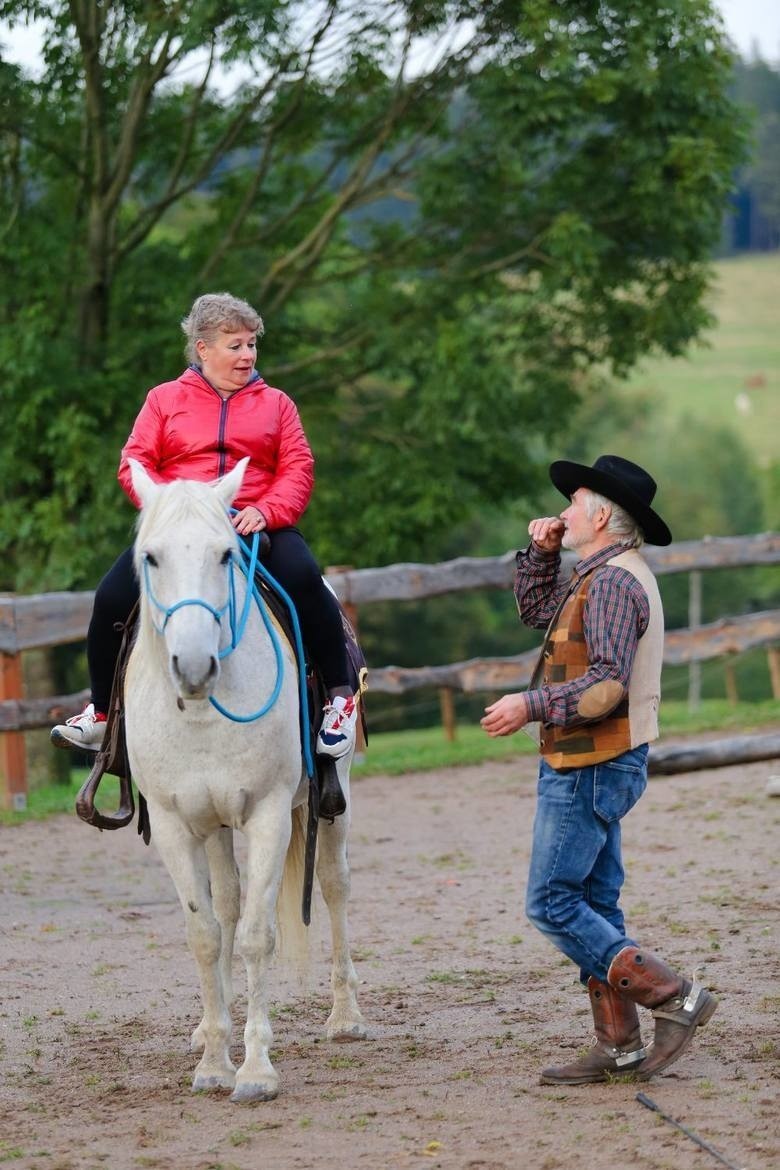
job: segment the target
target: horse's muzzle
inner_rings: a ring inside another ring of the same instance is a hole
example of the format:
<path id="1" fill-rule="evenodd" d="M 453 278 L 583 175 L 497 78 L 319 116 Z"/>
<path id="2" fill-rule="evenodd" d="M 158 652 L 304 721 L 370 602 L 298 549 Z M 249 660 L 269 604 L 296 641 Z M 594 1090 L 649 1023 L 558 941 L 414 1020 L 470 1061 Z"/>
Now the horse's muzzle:
<path id="1" fill-rule="evenodd" d="M 199 662 L 184 662 L 179 655 L 171 655 L 171 671 L 178 691 L 181 698 L 187 700 L 202 700 L 208 698 L 218 678 L 220 669 L 218 659 L 212 655 L 205 662 L 202 658 Z"/>

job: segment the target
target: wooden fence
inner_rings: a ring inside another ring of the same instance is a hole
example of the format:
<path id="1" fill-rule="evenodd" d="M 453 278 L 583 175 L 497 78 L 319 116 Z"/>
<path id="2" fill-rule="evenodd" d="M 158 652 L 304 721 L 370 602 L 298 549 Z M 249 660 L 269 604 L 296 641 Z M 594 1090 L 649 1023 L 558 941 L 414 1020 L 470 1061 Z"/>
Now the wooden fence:
<path id="1" fill-rule="evenodd" d="M 24 808 L 26 801 L 26 763 L 23 731 L 49 726 L 80 709 L 88 697 L 86 692 L 33 700 L 23 696 L 21 656 L 24 651 L 79 641 L 84 639 L 94 596 L 93 592 L 65 593 L 0 597 L 0 807 Z M 491 558 L 461 558 L 438 564 L 399 564 L 369 569 L 329 569 L 327 579 L 354 619 L 360 607 L 378 601 L 418 600 L 456 592 L 511 587 L 514 576 L 514 552 Z M 392 666 L 370 669 L 370 691 L 395 695 L 428 686 L 440 688 L 445 726 L 451 717 L 453 691 L 496 691 L 527 686 L 538 652 L 533 651 L 513 657 L 476 659 L 465 662 L 415 668 Z M 666 632 L 664 659 L 666 665 L 696 662 L 733 655 L 758 646 L 767 646 L 774 696 L 780 698 L 780 653 L 774 644 L 780 642 L 780 610 L 772 610 Z M 770 533 L 743 537 L 713 538 L 642 550 L 657 575 L 749 566 L 770 565 L 780 563 L 780 534 Z M 564 554 L 564 566 L 574 563 L 574 554 Z"/>

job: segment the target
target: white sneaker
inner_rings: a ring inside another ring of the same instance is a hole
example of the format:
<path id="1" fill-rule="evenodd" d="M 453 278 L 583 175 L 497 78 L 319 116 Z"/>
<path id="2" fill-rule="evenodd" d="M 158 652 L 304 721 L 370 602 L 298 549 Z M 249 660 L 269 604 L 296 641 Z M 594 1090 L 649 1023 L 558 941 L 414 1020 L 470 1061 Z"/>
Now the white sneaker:
<path id="1" fill-rule="evenodd" d="M 340 758 L 348 754 L 354 746 L 356 737 L 357 709 L 354 698 L 350 697 L 338 696 L 324 707 L 322 724 L 317 737 L 317 753 L 335 758 Z"/>
<path id="2" fill-rule="evenodd" d="M 82 713 L 69 719 L 63 724 L 54 726 L 50 734 L 51 742 L 58 747 L 96 752 L 101 748 L 106 728 L 106 715 L 96 712 L 93 704 L 89 703 Z"/>

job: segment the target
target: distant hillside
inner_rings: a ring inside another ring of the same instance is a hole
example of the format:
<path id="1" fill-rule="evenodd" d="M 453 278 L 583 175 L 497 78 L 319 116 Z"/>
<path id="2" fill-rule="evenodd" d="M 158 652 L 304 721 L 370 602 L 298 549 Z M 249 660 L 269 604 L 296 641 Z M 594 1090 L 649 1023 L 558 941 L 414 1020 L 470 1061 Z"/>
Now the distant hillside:
<path id="1" fill-rule="evenodd" d="M 645 360 L 630 381 L 627 388 L 652 393 L 672 418 L 706 418 L 710 423 L 728 425 L 742 438 L 763 468 L 780 457 L 780 251 L 768 254 L 755 254 L 719 261 L 716 265 L 716 284 L 710 305 L 717 318 L 717 325 L 685 358 Z"/>

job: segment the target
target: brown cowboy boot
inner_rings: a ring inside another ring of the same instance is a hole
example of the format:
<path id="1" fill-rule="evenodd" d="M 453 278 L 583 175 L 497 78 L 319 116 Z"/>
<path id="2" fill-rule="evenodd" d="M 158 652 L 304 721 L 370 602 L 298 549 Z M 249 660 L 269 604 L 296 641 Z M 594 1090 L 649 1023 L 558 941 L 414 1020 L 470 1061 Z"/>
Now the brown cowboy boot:
<path id="1" fill-rule="evenodd" d="M 644 1080 L 668 1066 L 680 1057 L 691 1041 L 697 1027 L 705 1024 L 713 1014 L 718 1002 L 715 996 L 696 981 L 690 982 L 677 975 L 662 961 L 651 953 L 634 946 L 623 947 L 612 961 L 607 976 L 610 986 L 635 1002 L 651 1009 L 655 1020 L 655 1032 L 653 1042 L 639 1072 L 639 1078 Z"/>
<path id="2" fill-rule="evenodd" d="M 583 1058 L 568 1065 L 546 1068 L 540 1074 L 540 1084 L 580 1084 L 600 1082 L 632 1073 L 640 1066 L 645 1056 L 640 1033 L 638 1014 L 634 1003 L 629 999 L 592 975 L 587 982 L 596 1035 L 595 1044 Z"/>

